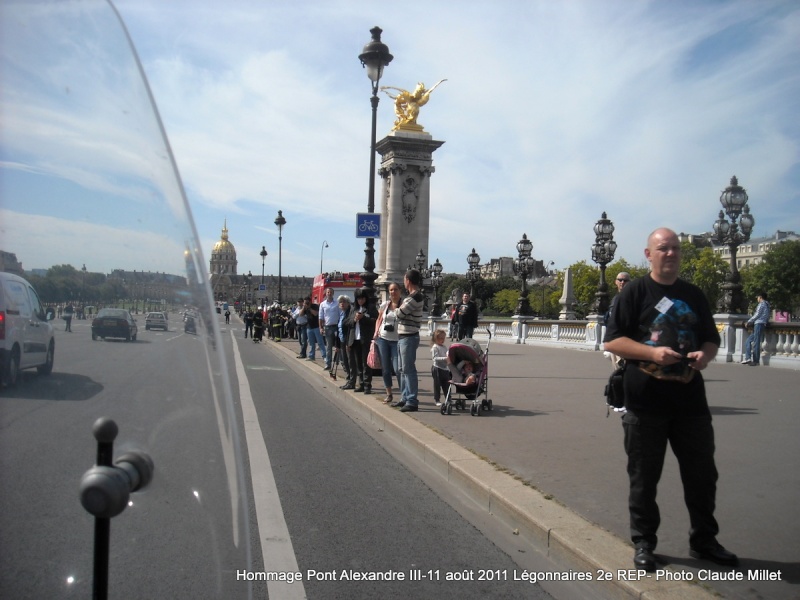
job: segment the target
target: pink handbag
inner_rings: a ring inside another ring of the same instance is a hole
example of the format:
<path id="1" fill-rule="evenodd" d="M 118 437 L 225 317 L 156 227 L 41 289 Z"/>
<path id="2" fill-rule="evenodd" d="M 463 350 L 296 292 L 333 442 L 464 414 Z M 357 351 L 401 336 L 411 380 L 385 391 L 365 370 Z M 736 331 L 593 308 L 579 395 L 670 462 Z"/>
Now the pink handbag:
<path id="1" fill-rule="evenodd" d="M 380 369 L 382 368 L 379 350 L 376 341 L 373 339 L 371 342 L 371 346 L 367 358 L 367 364 L 369 368 L 374 369 Z"/>

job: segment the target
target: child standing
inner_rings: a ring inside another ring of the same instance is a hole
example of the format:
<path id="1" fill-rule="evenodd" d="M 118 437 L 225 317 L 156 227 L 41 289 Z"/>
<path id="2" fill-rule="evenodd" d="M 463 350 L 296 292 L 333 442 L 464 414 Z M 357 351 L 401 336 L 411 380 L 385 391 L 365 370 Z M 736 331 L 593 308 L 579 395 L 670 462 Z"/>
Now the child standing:
<path id="1" fill-rule="evenodd" d="M 451 375 L 447 362 L 447 349 L 443 346 L 446 340 L 447 332 L 442 329 L 437 329 L 432 336 L 431 345 L 432 364 L 431 371 L 433 379 L 433 389 L 434 401 L 436 406 L 441 406 L 441 393 L 447 394 Z"/>

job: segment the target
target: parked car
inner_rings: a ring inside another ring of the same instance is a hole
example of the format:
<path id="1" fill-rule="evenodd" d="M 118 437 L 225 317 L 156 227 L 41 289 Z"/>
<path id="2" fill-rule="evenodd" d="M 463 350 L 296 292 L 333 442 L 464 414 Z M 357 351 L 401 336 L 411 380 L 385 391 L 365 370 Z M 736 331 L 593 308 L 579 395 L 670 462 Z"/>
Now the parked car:
<path id="1" fill-rule="evenodd" d="M 127 341 L 135 341 L 137 337 L 138 329 L 136 322 L 129 311 L 124 309 L 110 308 L 103 308 L 98 312 L 96 317 L 92 320 L 92 340 L 96 340 L 99 337 L 105 339 L 106 337 L 117 338 L 123 338 Z"/>
<path id="2" fill-rule="evenodd" d="M 166 314 L 162 312 L 151 312 L 146 315 L 146 330 L 155 329 L 163 329 L 164 331 L 168 331 L 168 320 Z"/>
<path id="3" fill-rule="evenodd" d="M 12 387 L 17 384 L 23 369 L 36 368 L 41 375 L 48 375 L 52 372 L 54 361 L 54 329 L 42 304 L 37 293 L 28 281 L 21 277 L 7 272 L 0 272 L 0 380 L 3 387 Z"/>

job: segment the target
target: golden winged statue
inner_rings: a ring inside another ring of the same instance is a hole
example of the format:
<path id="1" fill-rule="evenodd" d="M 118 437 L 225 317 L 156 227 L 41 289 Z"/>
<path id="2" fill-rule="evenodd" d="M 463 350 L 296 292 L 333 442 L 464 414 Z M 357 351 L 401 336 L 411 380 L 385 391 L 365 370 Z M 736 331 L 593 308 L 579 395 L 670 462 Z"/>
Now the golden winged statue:
<path id="1" fill-rule="evenodd" d="M 386 93 L 386 95 L 395 101 L 395 111 L 397 118 L 392 129 L 396 131 L 400 130 L 423 131 L 423 127 L 417 123 L 420 107 L 426 104 L 435 88 L 448 79 L 442 79 L 429 89 L 425 89 L 425 83 L 419 82 L 413 92 L 404 89 L 391 86 L 382 86 L 380 89 Z M 398 92 L 395 96 L 386 90 L 395 90 Z"/>

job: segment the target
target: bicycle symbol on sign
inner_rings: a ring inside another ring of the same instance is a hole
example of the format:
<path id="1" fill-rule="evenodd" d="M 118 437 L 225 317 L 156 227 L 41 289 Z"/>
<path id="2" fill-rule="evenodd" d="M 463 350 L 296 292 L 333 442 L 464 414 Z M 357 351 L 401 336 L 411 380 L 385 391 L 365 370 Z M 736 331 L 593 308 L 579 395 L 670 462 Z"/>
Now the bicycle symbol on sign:
<path id="1" fill-rule="evenodd" d="M 364 233 L 376 233 L 379 231 L 379 227 L 377 223 L 373 221 L 366 222 L 366 221 L 358 225 L 359 232 Z"/>

